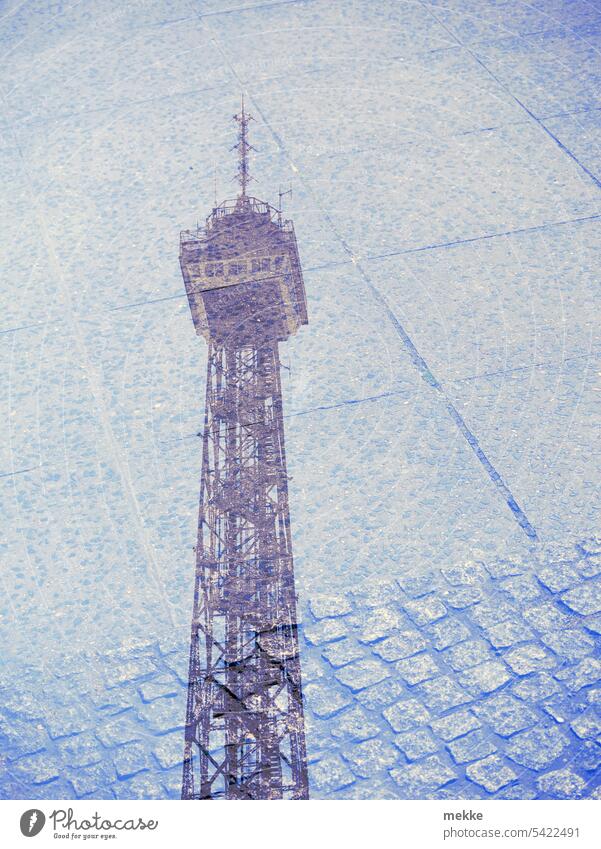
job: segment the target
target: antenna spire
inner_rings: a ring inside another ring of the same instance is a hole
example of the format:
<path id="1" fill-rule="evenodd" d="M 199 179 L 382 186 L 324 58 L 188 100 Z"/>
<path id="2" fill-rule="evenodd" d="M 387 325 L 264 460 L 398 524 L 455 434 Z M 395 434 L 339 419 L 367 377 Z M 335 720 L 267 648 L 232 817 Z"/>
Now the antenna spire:
<path id="1" fill-rule="evenodd" d="M 239 158 L 237 179 L 241 187 L 240 197 L 245 198 L 248 184 L 252 178 L 249 176 L 249 151 L 255 150 L 248 142 L 248 124 L 253 119 L 251 115 L 245 112 L 244 99 L 244 95 L 242 95 L 241 110 L 239 114 L 234 115 L 234 120 L 239 124 L 238 139 L 237 144 L 232 148 L 238 151 Z"/>

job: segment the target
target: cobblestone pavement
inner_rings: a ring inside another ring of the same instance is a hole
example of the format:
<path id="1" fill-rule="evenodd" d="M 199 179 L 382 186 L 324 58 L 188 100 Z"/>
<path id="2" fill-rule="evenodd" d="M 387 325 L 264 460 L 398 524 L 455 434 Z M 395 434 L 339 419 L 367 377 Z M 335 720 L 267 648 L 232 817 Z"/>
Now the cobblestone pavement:
<path id="1" fill-rule="evenodd" d="M 601 798 L 601 537 L 527 561 L 468 562 L 434 573 L 377 583 L 348 594 L 315 596 L 304 611 L 302 651 L 312 798 L 512 798 Z M 66 661 L 63 668 L 28 671 L 17 679 L 6 671 L 2 679 L 0 795 L 4 798 L 178 798 L 180 786 L 187 661 L 187 646 L 162 643 L 128 647 L 100 657 Z"/>

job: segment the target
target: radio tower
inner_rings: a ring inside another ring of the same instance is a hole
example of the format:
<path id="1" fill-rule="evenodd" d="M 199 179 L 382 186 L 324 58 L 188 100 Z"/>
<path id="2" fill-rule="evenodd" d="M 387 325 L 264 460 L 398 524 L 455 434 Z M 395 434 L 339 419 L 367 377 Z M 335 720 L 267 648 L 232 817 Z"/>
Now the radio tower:
<path id="1" fill-rule="evenodd" d="M 195 329 L 208 343 L 206 399 L 187 706 L 182 799 L 308 799 L 308 786 L 285 452 L 278 346 L 307 322 L 306 298 L 293 225 L 268 204 L 248 196 L 248 124 L 252 118 L 242 108 L 238 115 L 239 197 L 215 207 L 203 228 L 181 232 L 180 261 Z"/>

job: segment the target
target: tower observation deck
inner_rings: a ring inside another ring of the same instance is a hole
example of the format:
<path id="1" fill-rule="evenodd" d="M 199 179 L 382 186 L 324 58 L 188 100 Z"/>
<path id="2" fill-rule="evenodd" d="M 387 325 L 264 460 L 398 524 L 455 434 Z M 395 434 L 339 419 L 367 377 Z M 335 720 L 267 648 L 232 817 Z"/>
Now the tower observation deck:
<path id="1" fill-rule="evenodd" d="M 208 342 L 206 397 L 187 704 L 182 799 L 308 799 L 304 726 L 280 378 L 279 344 L 307 323 L 306 298 L 293 226 L 273 207 L 246 194 L 249 179 L 247 129 L 250 118 L 243 108 L 237 119 L 240 195 L 214 208 L 203 227 L 181 233 L 180 263 L 196 332 Z"/>

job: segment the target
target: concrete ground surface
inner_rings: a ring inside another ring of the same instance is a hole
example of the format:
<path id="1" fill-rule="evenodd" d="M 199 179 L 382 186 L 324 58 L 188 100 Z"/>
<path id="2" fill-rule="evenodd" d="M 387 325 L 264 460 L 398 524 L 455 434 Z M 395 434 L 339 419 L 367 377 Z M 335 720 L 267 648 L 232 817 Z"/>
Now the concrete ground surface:
<path id="1" fill-rule="evenodd" d="M 206 347 L 194 334 L 178 263 L 178 232 L 205 218 L 215 200 L 235 195 L 232 116 L 244 91 L 251 124 L 253 195 L 276 203 L 279 188 L 297 233 L 309 304 L 309 325 L 282 347 L 284 404 L 312 795 L 317 798 L 585 798 L 598 795 L 601 731 L 599 712 L 599 367 L 598 274 L 601 237 L 600 1 L 596 0 L 382 0 L 67 2 L 6 0 L 0 7 L 0 212 L 3 224 L 0 303 L 1 537 L 0 795 L 5 798 L 166 797 L 178 796 L 198 491 Z"/>

